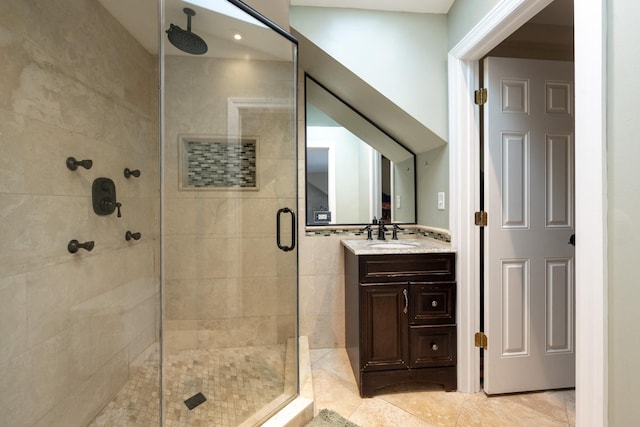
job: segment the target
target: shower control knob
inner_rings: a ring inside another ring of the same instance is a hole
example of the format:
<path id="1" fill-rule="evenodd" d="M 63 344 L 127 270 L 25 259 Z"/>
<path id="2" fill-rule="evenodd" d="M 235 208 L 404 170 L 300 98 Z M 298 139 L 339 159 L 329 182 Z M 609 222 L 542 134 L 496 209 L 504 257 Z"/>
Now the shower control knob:
<path id="1" fill-rule="evenodd" d="M 131 176 L 136 177 L 140 177 L 141 173 L 140 170 L 132 170 L 128 168 L 125 168 L 124 170 L 124 174 L 125 178 L 130 178 Z"/>
<path id="2" fill-rule="evenodd" d="M 134 240 L 139 240 L 141 237 L 141 233 L 139 232 L 135 232 L 127 231 L 125 234 L 125 238 L 127 241 Z"/>

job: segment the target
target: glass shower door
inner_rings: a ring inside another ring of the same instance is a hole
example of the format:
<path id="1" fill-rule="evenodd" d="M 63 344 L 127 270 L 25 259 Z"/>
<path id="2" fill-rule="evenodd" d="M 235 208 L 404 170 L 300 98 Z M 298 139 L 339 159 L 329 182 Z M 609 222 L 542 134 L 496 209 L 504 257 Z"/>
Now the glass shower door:
<path id="1" fill-rule="evenodd" d="M 296 125 L 296 42 L 289 36 L 238 2 L 189 1 L 165 1 L 163 29 L 171 31 L 163 38 L 162 215 L 162 360 L 164 425 L 256 425 L 293 399 L 297 392 L 297 250 L 295 246 L 295 216 L 297 198 Z"/>

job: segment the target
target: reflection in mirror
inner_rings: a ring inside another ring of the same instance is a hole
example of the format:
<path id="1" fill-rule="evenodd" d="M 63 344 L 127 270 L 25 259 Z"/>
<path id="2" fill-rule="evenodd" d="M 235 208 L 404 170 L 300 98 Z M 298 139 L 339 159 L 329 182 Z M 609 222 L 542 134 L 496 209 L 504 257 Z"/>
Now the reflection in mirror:
<path id="1" fill-rule="evenodd" d="M 369 224 L 375 218 L 394 223 L 416 223 L 415 182 L 415 155 L 325 88 L 308 74 L 305 79 L 306 107 L 306 197 L 307 225 Z"/>

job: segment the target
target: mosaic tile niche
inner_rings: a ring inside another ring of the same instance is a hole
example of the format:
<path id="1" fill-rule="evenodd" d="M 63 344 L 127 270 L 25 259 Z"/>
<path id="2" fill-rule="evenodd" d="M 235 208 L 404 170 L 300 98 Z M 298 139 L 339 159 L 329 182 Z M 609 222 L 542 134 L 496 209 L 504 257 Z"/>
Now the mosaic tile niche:
<path id="1" fill-rule="evenodd" d="M 181 187 L 185 189 L 235 189 L 258 190 L 257 161 L 257 138 L 196 137 L 184 136 L 181 138 L 182 152 L 182 180 Z"/>

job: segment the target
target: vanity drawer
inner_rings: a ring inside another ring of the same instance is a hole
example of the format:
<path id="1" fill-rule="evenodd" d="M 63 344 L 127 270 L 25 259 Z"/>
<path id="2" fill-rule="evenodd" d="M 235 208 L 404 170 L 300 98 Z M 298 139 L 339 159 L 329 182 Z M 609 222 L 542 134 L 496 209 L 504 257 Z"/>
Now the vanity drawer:
<path id="1" fill-rule="evenodd" d="M 390 282 L 411 282 L 416 281 L 423 282 L 444 281 L 455 281 L 455 253 L 429 253 L 427 254 L 405 254 L 383 255 L 370 255 L 360 256 L 360 265 L 359 278 L 361 283 Z"/>
<path id="2" fill-rule="evenodd" d="M 456 364 L 456 330 L 455 326 L 410 326 L 410 368 L 416 368 L 442 366 L 452 366 Z"/>
<path id="3" fill-rule="evenodd" d="M 411 283 L 409 286 L 410 299 L 411 303 L 409 309 L 409 324 L 455 324 L 456 290 L 456 285 L 454 281 L 449 283 Z"/>

